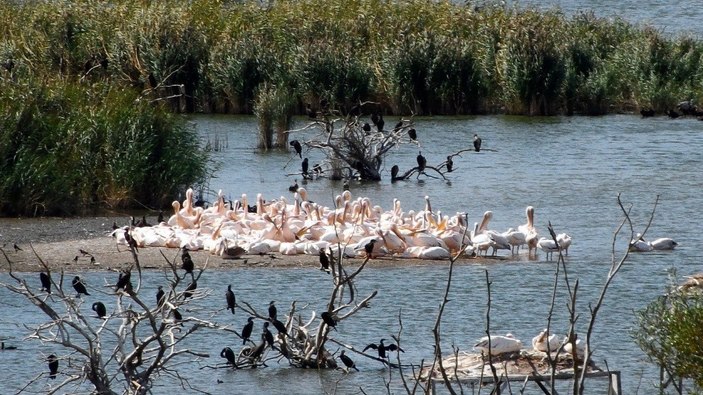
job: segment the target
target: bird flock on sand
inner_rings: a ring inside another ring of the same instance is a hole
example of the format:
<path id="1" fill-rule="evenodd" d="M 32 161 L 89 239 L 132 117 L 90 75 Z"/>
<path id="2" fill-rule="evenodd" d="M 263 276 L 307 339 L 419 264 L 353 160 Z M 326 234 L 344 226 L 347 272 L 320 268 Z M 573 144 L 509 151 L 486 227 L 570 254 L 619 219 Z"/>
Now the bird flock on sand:
<path id="1" fill-rule="evenodd" d="M 307 254 L 320 257 L 330 251 L 335 254 L 342 252 L 344 257 L 374 259 L 382 256 L 439 260 L 462 255 L 471 257 L 490 254 L 496 256 L 499 250 L 507 250 L 517 255 L 522 247 L 526 247 L 531 257 L 540 248 L 550 260 L 554 252 L 563 251 L 567 256 L 572 240 L 570 234 L 562 233 L 555 237 L 540 237 L 534 223 L 534 207 L 526 207 L 526 222 L 501 232 L 489 228 L 494 212 L 486 211 L 479 222 L 475 222 L 473 228 L 469 228 L 466 215 L 460 212 L 450 216 L 432 209 L 430 198 L 425 196 L 424 209 L 404 211 L 399 199 L 394 199 L 392 208 L 386 211 L 366 197 L 353 198 L 348 189 L 336 197 L 334 207 L 327 207 L 308 200 L 307 190 L 297 187 L 291 202 L 286 197 L 266 202 L 260 193 L 252 206 L 244 193 L 239 200 L 227 202 L 221 190 L 216 201 L 211 207 L 205 208 L 194 203 L 192 189 L 188 189 L 183 202 L 173 201 L 173 215 L 152 226 L 113 226 L 112 236 L 118 245 L 132 245 L 137 248 L 150 247 L 168 247 L 194 251 L 203 250 L 223 258 L 236 258 L 246 254 L 252 255 L 278 253 L 285 255 Z"/>

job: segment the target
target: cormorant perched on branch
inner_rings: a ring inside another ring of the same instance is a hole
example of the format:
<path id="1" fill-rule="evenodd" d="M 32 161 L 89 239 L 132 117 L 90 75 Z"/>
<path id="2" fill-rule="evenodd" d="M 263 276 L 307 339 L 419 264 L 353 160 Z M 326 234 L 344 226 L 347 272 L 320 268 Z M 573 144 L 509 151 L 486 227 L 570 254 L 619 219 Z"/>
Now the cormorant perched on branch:
<path id="1" fill-rule="evenodd" d="M 358 371 L 359 371 L 358 367 L 357 369 L 354 362 L 351 358 L 346 355 L 345 354 L 345 350 L 341 350 L 340 358 L 344 365 L 349 369 L 354 369 Z"/>
<path id="2" fill-rule="evenodd" d="M 268 310 L 269 318 L 273 320 L 276 319 L 277 315 L 277 309 L 275 305 L 275 301 L 271 301 L 269 304 Z"/>
<path id="3" fill-rule="evenodd" d="M 475 151 L 476 152 L 480 152 L 482 141 L 480 137 L 476 134 L 474 134 L 473 139 L 473 144 Z"/>
<path id="4" fill-rule="evenodd" d="M 417 134 L 415 129 L 413 128 L 412 128 L 408 130 L 408 135 L 411 140 L 416 141 L 417 139 Z"/>
<path id="5" fill-rule="evenodd" d="M 362 127 L 363 131 L 367 133 L 371 131 L 371 127 L 369 123 L 367 121 Z"/>
<path id="6" fill-rule="evenodd" d="M 395 126 L 394 131 L 400 130 L 403 126 L 403 121 L 401 120 L 403 119 L 399 120 L 397 124 Z"/>
<path id="7" fill-rule="evenodd" d="M 330 313 L 325 311 L 321 313 L 321 318 L 324 323 L 329 326 L 336 330 L 337 321 L 334 319 Z"/>
<path id="8" fill-rule="evenodd" d="M 302 159 L 302 147 L 299 141 L 297 140 L 293 140 L 288 144 L 294 148 L 296 153 L 299 155 L 300 159 Z"/>
<path id="9" fill-rule="evenodd" d="M 262 337 L 266 344 L 271 347 L 275 349 L 274 343 L 274 339 L 273 335 L 269 329 L 268 328 L 269 326 L 269 322 L 264 322 L 263 327 Z"/>
<path id="10" fill-rule="evenodd" d="M 230 364 L 234 366 L 236 364 L 235 355 L 232 349 L 228 347 L 224 347 L 226 348 L 223 348 L 220 354 L 221 357 L 227 359 L 228 364 Z"/>
<path id="11" fill-rule="evenodd" d="M 80 296 L 81 293 L 89 296 L 90 295 L 87 291 L 86 287 L 82 281 L 79 276 L 75 276 L 73 280 L 72 281 L 72 285 L 74 289 L 77 293 L 77 297 L 81 297 Z"/>
<path id="12" fill-rule="evenodd" d="M 419 152 L 418 156 L 417 157 L 417 162 L 419 170 L 420 171 L 424 171 L 427 162 L 425 157 Z"/>
<path id="13" fill-rule="evenodd" d="M 126 291 L 132 288 L 132 286 L 130 281 L 131 275 L 131 271 L 127 270 L 123 272 L 120 272 L 118 280 L 115 287 L 115 292 L 116 292 L 120 289 L 122 289 Z"/>
<path id="14" fill-rule="evenodd" d="M 162 286 L 158 286 L 158 289 L 156 294 L 157 306 L 160 307 L 162 306 L 165 300 L 165 293 Z"/>
<path id="15" fill-rule="evenodd" d="M 376 112 L 372 114 L 371 119 L 374 124 L 377 128 L 378 131 L 381 132 L 383 131 L 383 127 L 385 123 L 382 114 Z"/>
<path id="16" fill-rule="evenodd" d="M 188 273 L 192 274 L 194 269 L 194 263 L 189 253 L 187 248 L 183 247 L 185 248 L 182 248 L 182 253 L 181 257 L 182 263 L 181 269 L 185 270 L 186 273 Z"/>
<path id="17" fill-rule="evenodd" d="M 193 280 L 188 286 L 183 293 L 184 299 L 186 299 L 193 296 L 194 291 L 197 289 L 197 281 L 195 280 Z"/>
<path id="18" fill-rule="evenodd" d="M 40 275 L 40 279 L 42 286 L 42 291 L 45 291 L 50 294 L 51 292 L 51 281 L 49 276 L 47 273 L 41 272 Z"/>
<path id="19" fill-rule="evenodd" d="M 399 172 L 399 168 L 398 165 L 394 165 L 391 169 L 391 180 L 394 181 L 397 179 L 397 176 Z"/>
<path id="20" fill-rule="evenodd" d="M 226 295 L 227 309 L 231 310 L 232 314 L 235 314 L 236 299 L 234 294 L 232 290 L 231 289 L 231 284 L 227 287 Z"/>
<path id="21" fill-rule="evenodd" d="M 453 168 L 453 161 L 451 156 L 447 156 L 447 163 L 446 161 L 447 172 L 452 172 Z"/>
<path id="22" fill-rule="evenodd" d="M 248 339 L 249 341 L 253 330 L 254 322 L 253 323 L 254 317 L 248 317 L 247 322 L 243 328 L 242 331 L 241 335 L 243 340 L 243 345 L 245 345 L 247 341 Z"/>
<path id="23" fill-rule="evenodd" d="M 378 345 L 373 343 L 368 345 L 364 348 L 362 352 L 364 352 L 370 348 L 378 351 L 379 358 L 383 359 L 387 359 L 386 351 L 394 351 L 398 350 L 404 353 L 404 350 L 395 344 L 391 344 L 385 345 L 384 343 L 385 339 L 381 339 Z"/>
<path id="24" fill-rule="evenodd" d="M 52 354 L 47 357 L 48 366 L 50 371 L 49 378 L 54 379 L 55 379 L 58 372 L 59 365 L 59 361 L 57 357 L 53 354 Z"/>
<path id="25" fill-rule="evenodd" d="M 101 302 L 97 302 L 93 303 L 92 308 L 92 310 L 96 313 L 99 318 L 104 318 L 106 314 L 106 309 L 105 305 Z"/>
<path id="26" fill-rule="evenodd" d="M 287 330 L 285 324 L 284 324 L 280 321 L 276 319 L 271 319 L 272 318 L 269 319 L 278 332 L 287 335 Z"/>

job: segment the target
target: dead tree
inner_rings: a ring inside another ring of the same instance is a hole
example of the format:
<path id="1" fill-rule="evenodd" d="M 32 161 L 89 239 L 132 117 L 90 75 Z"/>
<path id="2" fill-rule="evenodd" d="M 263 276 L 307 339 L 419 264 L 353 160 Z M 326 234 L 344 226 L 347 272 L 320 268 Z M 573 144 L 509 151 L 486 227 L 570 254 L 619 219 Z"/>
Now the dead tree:
<path id="1" fill-rule="evenodd" d="M 6 254 L 1 251 L 10 267 L 9 274 L 17 283 L 0 285 L 25 298 L 45 314 L 49 320 L 32 328 L 28 338 L 47 344 L 56 346 L 55 358 L 60 364 L 57 377 L 64 377 L 49 389 L 47 393 L 75 392 L 86 382 L 90 383 L 98 394 L 148 394 L 156 377 L 168 376 L 174 378 L 184 387 L 189 386 L 187 379 L 180 376 L 174 367 L 183 363 L 194 362 L 209 355 L 187 348 L 184 344 L 193 333 L 203 328 L 217 328 L 216 324 L 193 316 L 183 317 L 180 313 L 192 300 L 205 297 L 209 290 L 195 289 L 190 297 L 186 297 L 174 261 L 170 261 L 169 289 L 160 300 L 147 302 L 141 293 L 142 276 L 136 251 L 132 248 L 134 263 L 130 269 L 121 273 L 119 285 L 106 280 L 102 287 L 91 286 L 90 292 L 114 300 L 114 310 L 98 321 L 90 315 L 91 308 L 64 283 L 64 272 L 52 273 L 48 264 L 34 253 L 50 283 L 50 287 L 38 291 L 24 277 L 12 271 L 12 263 Z M 48 370 L 39 375 L 19 392 L 27 391 L 43 376 L 49 375 Z M 192 279 L 196 282 L 205 269 L 201 269 Z M 136 267 L 136 276 L 131 275 Z M 106 349 L 106 344 L 114 344 Z"/>

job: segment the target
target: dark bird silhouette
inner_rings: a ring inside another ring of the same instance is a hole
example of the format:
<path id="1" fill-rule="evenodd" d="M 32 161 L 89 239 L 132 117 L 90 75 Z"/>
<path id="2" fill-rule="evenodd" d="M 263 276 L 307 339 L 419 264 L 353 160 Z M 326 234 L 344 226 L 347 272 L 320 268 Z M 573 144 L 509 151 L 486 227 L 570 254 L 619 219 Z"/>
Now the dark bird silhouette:
<path id="1" fill-rule="evenodd" d="M 91 256 L 93 255 L 88 252 L 82 249 L 79 249 L 79 253 L 83 256 Z"/>
<path id="2" fill-rule="evenodd" d="M 379 358 L 383 359 L 387 359 L 386 351 L 394 351 L 398 350 L 404 353 L 404 350 L 395 344 L 391 344 L 385 345 L 384 343 L 385 339 L 381 339 L 378 345 L 373 343 L 366 346 L 363 350 L 363 352 L 369 349 L 374 349 L 378 351 Z"/>
<path id="3" fill-rule="evenodd" d="M 221 357 L 226 359 L 228 364 L 235 365 L 236 365 L 235 355 L 232 349 L 228 347 L 224 347 L 226 348 L 223 348 L 220 354 Z"/>
<path id="4" fill-rule="evenodd" d="M 306 113 L 310 119 L 316 119 L 317 117 L 317 112 L 313 110 L 309 104 L 306 104 Z"/>
<path id="5" fill-rule="evenodd" d="M 50 373 L 49 378 L 54 379 L 55 379 L 58 372 L 59 366 L 59 361 L 57 357 L 53 354 L 52 354 L 47 357 L 47 360 L 49 368 Z"/>
<path id="6" fill-rule="evenodd" d="M 193 296 L 194 291 L 197 289 L 197 281 L 195 280 L 193 280 L 184 291 L 183 293 L 184 299 L 186 299 Z"/>
<path id="7" fill-rule="evenodd" d="M 0 342 L 0 350 L 15 350 L 18 348 L 15 346 L 6 346 L 4 342 Z"/>
<path id="8" fill-rule="evenodd" d="M 231 310 L 232 314 L 236 314 L 235 313 L 236 300 L 235 295 L 231 289 L 231 284 L 227 287 L 226 295 L 227 309 Z"/>
<path id="9" fill-rule="evenodd" d="M 130 280 L 131 278 L 131 272 L 128 270 L 125 271 L 120 273 L 118 280 L 115 287 L 115 291 L 116 293 L 119 289 L 123 289 L 124 291 L 128 291 L 132 289 L 132 285 Z"/>
<path id="10" fill-rule="evenodd" d="M 374 250 L 374 245 L 376 241 L 376 239 L 371 239 L 364 247 L 364 248 L 367 258 L 372 258 L 373 248 Z"/>
<path id="11" fill-rule="evenodd" d="M 181 321 L 183 318 L 181 314 L 177 309 L 173 309 L 172 311 L 174 316 L 174 320 L 177 321 Z"/>
<path id="12" fill-rule="evenodd" d="M 90 295 L 87 291 L 85 284 L 82 281 L 79 276 L 75 276 L 73 280 L 72 281 L 72 285 L 74 289 L 77 293 L 77 297 L 80 297 L 80 294 Z"/>
<path id="13" fill-rule="evenodd" d="M 106 309 L 105 305 L 101 302 L 97 302 L 93 303 L 92 308 L 92 310 L 96 313 L 99 318 L 104 318 L 106 315 Z"/>
<path id="14" fill-rule="evenodd" d="M 272 348 L 275 348 L 274 343 L 274 339 L 273 335 L 269 329 L 268 330 L 269 324 L 269 322 L 264 322 L 263 327 L 263 331 L 262 336 L 266 344 Z"/>
<path id="15" fill-rule="evenodd" d="M 315 174 L 315 175 L 319 177 L 323 172 L 321 165 L 317 164 L 316 163 L 313 167 L 313 171 Z"/>
<path id="16" fill-rule="evenodd" d="M 24 250 L 21 248 L 15 243 L 13 246 L 13 247 L 15 251 L 15 252 L 22 251 Z"/>
<path id="17" fill-rule="evenodd" d="M 269 304 L 268 309 L 268 314 L 270 319 L 276 319 L 277 317 L 277 309 L 275 305 L 275 301 L 271 301 Z"/>
<path id="18" fill-rule="evenodd" d="M 113 231 L 119 229 L 118 224 L 117 226 L 116 221 L 113 221 L 112 228 Z"/>
<path id="19" fill-rule="evenodd" d="M 447 156 L 447 163 L 446 161 L 447 172 L 452 172 L 453 168 L 453 161 L 451 156 Z"/>
<path id="20" fill-rule="evenodd" d="M 655 114 L 655 113 L 654 109 L 644 109 L 644 108 L 640 110 L 640 113 L 643 118 L 649 117 L 653 117 Z"/>
<path id="21" fill-rule="evenodd" d="M 135 249 L 133 250 L 138 251 L 138 246 L 136 240 L 133 239 L 130 234 L 129 229 L 125 229 L 124 232 L 125 239 L 129 247 Z"/>
<path id="22" fill-rule="evenodd" d="M 262 342 L 258 344 L 255 348 L 251 350 L 248 356 L 249 358 L 250 363 L 254 364 L 262 355 L 265 350 L 266 342 L 262 338 Z"/>
<path id="23" fill-rule="evenodd" d="M 160 211 L 157 218 L 157 223 L 165 222 L 164 221 L 164 215 L 163 211 Z"/>
<path id="24" fill-rule="evenodd" d="M 475 152 L 480 152 L 481 148 L 482 140 L 477 134 L 474 134 L 473 139 L 473 144 Z"/>
<path id="25" fill-rule="evenodd" d="M 138 227 L 148 227 L 153 226 L 147 222 L 145 215 L 143 215 L 141 219 L 137 222 L 135 226 Z"/>
<path id="26" fill-rule="evenodd" d="M 398 178 L 397 176 L 399 172 L 399 168 L 398 165 L 393 165 L 391 169 L 391 179 L 392 181 L 396 181 Z"/>
<path id="27" fill-rule="evenodd" d="M 424 171 L 427 162 L 425 157 L 419 151 L 419 153 L 416 159 L 417 159 L 417 163 L 418 165 L 419 171 Z"/>
<path id="28" fill-rule="evenodd" d="M 325 311 L 321 313 L 321 318 L 324 323 L 335 330 L 336 330 L 337 321 L 334 319 L 331 313 Z"/>
<path id="29" fill-rule="evenodd" d="M 290 186 L 289 186 L 288 190 L 291 192 L 297 192 L 297 191 L 299 188 L 299 186 L 296 179 L 295 181 L 294 179 L 294 184 Z"/>
<path id="30" fill-rule="evenodd" d="M 416 141 L 417 139 L 417 134 L 415 129 L 413 128 L 412 128 L 408 130 L 408 135 L 411 140 Z"/>
<path id="31" fill-rule="evenodd" d="M 302 159 L 302 147 L 299 141 L 297 140 L 293 140 L 288 144 L 294 148 L 295 152 L 299 155 L 300 159 Z"/>
<path id="32" fill-rule="evenodd" d="M 403 123 L 402 119 L 400 120 L 399 120 L 397 124 L 396 124 L 394 129 L 395 131 L 399 130 L 403 127 Z"/>
<path id="33" fill-rule="evenodd" d="M 40 279 L 42 287 L 41 291 L 45 291 L 50 294 L 51 292 L 51 282 L 50 277 L 48 273 L 41 272 L 40 275 Z"/>
<path id="34" fill-rule="evenodd" d="M 372 122 L 376 126 L 378 131 L 381 132 L 383 131 L 383 127 L 385 123 L 382 114 L 378 113 L 374 113 L 371 118 Z"/>
<path id="35" fill-rule="evenodd" d="M 371 127 L 369 123 L 367 121 L 362 127 L 363 131 L 367 133 L 367 134 L 371 131 Z"/>
<path id="36" fill-rule="evenodd" d="M 351 358 L 346 355 L 345 354 L 345 350 L 341 350 L 340 358 L 343 363 L 347 368 L 348 369 L 354 369 L 357 371 L 359 371 L 358 367 L 357 369 L 354 362 Z"/>
<path id="37" fill-rule="evenodd" d="M 285 324 L 284 324 L 280 321 L 276 319 L 272 319 L 270 318 L 269 320 L 277 330 L 280 333 L 287 335 L 287 330 Z"/>
<path id="38" fill-rule="evenodd" d="M 309 167 L 309 162 L 307 157 L 303 159 L 302 164 L 302 174 L 305 176 L 307 176 Z"/>
<path id="39" fill-rule="evenodd" d="M 673 119 L 678 118 L 680 115 L 677 111 L 673 110 L 668 110 L 667 113 L 668 117 Z"/>
<path id="40" fill-rule="evenodd" d="M 194 268 L 194 263 L 191 256 L 186 248 L 183 248 L 181 257 L 182 263 L 181 269 L 185 270 L 186 273 L 190 273 L 192 275 Z"/>
<path id="41" fill-rule="evenodd" d="M 162 286 L 158 286 L 158 289 L 156 295 L 157 306 L 160 307 L 162 306 L 165 300 L 165 293 Z"/>
<path id="42" fill-rule="evenodd" d="M 248 317 L 247 322 L 243 328 L 242 331 L 241 335 L 243 340 L 243 345 L 245 345 L 248 340 L 250 340 L 251 335 L 253 330 L 254 322 L 254 317 Z"/>
<path id="43" fill-rule="evenodd" d="M 329 258 L 324 250 L 321 249 L 319 253 L 320 270 L 325 272 L 330 273 L 330 266 L 329 268 L 330 263 Z"/>

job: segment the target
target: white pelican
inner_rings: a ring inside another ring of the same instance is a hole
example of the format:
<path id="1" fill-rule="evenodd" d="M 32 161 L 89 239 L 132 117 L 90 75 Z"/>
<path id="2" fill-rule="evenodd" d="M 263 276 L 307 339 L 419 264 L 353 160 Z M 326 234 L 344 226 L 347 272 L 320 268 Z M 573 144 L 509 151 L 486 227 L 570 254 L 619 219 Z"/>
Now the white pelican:
<path id="1" fill-rule="evenodd" d="M 555 334 L 551 334 L 547 339 L 547 331 L 546 327 L 543 331 L 532 339 L 532 343 L 534 351 L 547 352 L 553 352 L 557 350 L 563 342 L 563 337 Z"/>
<path id="2" fill-rule="evenodd" d="M 650 242 L 650 244 L 654 250 L 672 250 L 679 244 L 670 238 L 659 238 Z"/>
<path id="3" fill-rule="evenodd" d="M 654 250 L 650 243 L 646 241 L 642 238 L 641 234 L 638 233 L 635 239 L 631 240 L 629 247 L 629 252 L 646 252 Z"/>
<path id="4" fill-rule="evenodd" d="M 552 258 L 554 252 L 559 250 L 558 249 L 557 245 L 553 239 L 544 237 L 541 237 L 537 243 L 537 247 L 543 250 L 546 254 L 546 259 L 549 260 Z"/>
<path id="5" fill-rule="evenodd" d="M 569 355 L 573 355 L 573 346 L 575 343 L 576 349 L 576 354 L 577 358 L 583 358 L 585 352 L 585 348 L 586 344 L 580 339 L 576 338 L 573 343 L 568 341 L 568 337 L 564 337 L 564 344 L 563 351 Z"/>
<path id="6" fill-rule="evenodd" d="M 504 336 L 496 335 L 490 337 L 491 349 L 492 355 L 497 355 L 505 353 L 518 352 L 522 349 L 522 342 L 514 337 L 510 332 Z M 488 336 L 484 336 L 474 345 L 474 349 L 488 355 L 489 353 L 489 340 Z"/>
<path id="7" fill-rule="evenodd" d="M 566 256 L 568 256 L 568 250 L 572 242 L 572 240 L 571 236 L 565 233 L 561 233 L 556 236 L 559 248 L 564 251 Z"/>
<path id="8" fill-rule="evenodd" d="M 442 247 L 436 246 L 431 247 L 419 246 L 411 246 L 406 249 L 402 256 L 408 258 L 426 259 L 431 260 L 436 260 L 449 259 L 451 256 L 448 250 Z"/>

